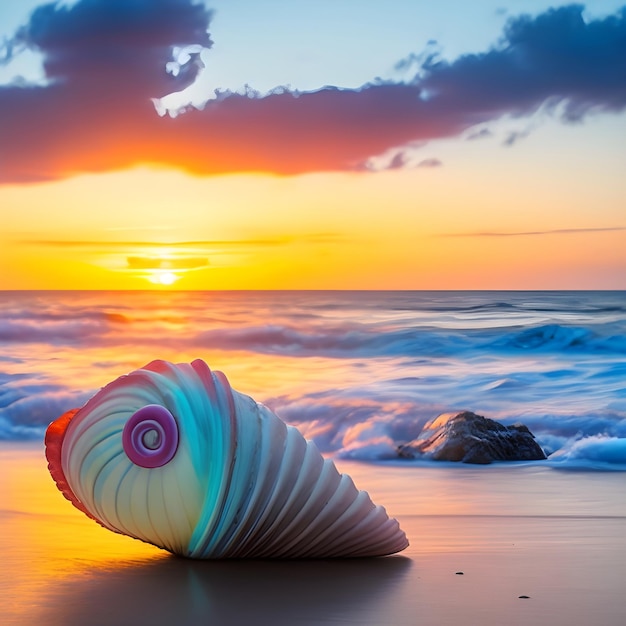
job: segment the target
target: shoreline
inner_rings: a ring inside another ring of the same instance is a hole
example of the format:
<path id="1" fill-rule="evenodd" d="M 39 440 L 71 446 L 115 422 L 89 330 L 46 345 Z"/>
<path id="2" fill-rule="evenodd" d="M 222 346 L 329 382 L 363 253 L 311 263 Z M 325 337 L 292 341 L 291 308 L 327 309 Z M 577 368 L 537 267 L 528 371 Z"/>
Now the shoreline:
<path id="1" fill-rule="evenodd" d="M 264 622 L 279 626 L 319 626 L 352 623 L 368 626 L 438 626 L 442 624 L 573 625 L 620 626 L 625 623 L 624 582 L 626 575 L 626 504 L 623 500 L 623 481 L 620 474 L 553 472 L 546 468 L 474 468 L 408 469 L 341 461 L 336 464 L 401 523 L 411 545 L 398 555 L 368 559 L 197 561 L 175 557 L 142 542 L 107 531 L 75 509 L 55 490 L 39 448 L 27 446 L 0 446 L 0 516 L 3 532 L 0 536 L 4 567 L 0 571 L 1 622 L 9 626 L 101 626 L 149 623 L 154 626 L 213 623 L 223 626 Z"/>
<path id="2" fill-rule="evenodd" d="M 377 558 L 322 560 L 242 560 L 198 561 L 172 556 L 155 549 L 147 558 L 115 563 L 109 560 L 95 566 L 85 563 L 70 575 L 47 584 L 45 590 L 13 614 L 4 612 L 4 623 L 64 626 L 150 623 L 155 626 L 213 623 L 222 625 L 257 623 L 310 626 L 355 623 L 372 626 L 408 626 L 416 624 L 540 624 L 553 625 L 590 624 L 617 626 L 626 620 L 623 590 L 626 565 L 621 557 L 626 547 L 626 518 L 605 519 L 591 518 L 473 518 L 462 516 L 408 516 L 400 518 L 412 544 L 403 554 Z M 488 542 L 476 540 L 487 533 L 492 539 Z"/>

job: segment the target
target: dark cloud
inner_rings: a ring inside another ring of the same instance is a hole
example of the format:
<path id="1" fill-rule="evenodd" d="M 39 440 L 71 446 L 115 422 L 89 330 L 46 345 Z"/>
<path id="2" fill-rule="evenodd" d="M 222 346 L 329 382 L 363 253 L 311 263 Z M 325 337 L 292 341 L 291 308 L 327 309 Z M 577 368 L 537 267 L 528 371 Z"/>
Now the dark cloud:
<path id="1" fill-rule="evenodd" d="M 147 162 L 176 167 L 198 174 L 257 171 L 287 175 L 313 171 L 360 169 L 372 157 L 417 142 L 458 135 L 473 127 L 507 115 L 528 117 L 540 110 L 560 115 L 565 121 L 579 121 L 592 112 L 622 112 L 626 105 L 626 7 L 609 17 L 585 22 L 580 4 L 551 9 L 535 17 L 523 16 L 509 19 L 500 42 L 490 50 L 445 62 L 432 47 L 400 64 L 403 69 L 415 68 L 415 78 L 407 82 L 378 81 L 356 89 L 325 88 L 305 94 L 282 88 L 263 96 L 251 90 L 245 93 L 221 93 L 201 110 L 192 109 L 174 118 L 157 116 L 151 99 L 182 89 L 193 81 L 201 69 L 199 51 L 212 45 L 207 31 L 212 12 L 192 0 L 80 0 L 71 6 L 50 3 L 35 10 L 29 21 L 3 48 L 8 60 L 25 48 L 42 53 L 47 85 L 9 85 L 0 87 L 0 182 L 44 181 L 84 172 L 101 172 Z M 172 56 L 174 46 L 190 48 L 189 58 L 178 66 Z M 390 165 L 405 167 L 402 150 Z"/>
<path id="2" fill-rule="evenodd" d="M 141 161 L 149 161 L 152 151 L 163 153 L 164 136 L 151 99 L 183 89 L 194 81 L 200 68 L 197 53 L 175 74 L 166 72 L 166 64 L 172 61 L 172 46 L 211 47 L 207 30 L 211 14 L 202 6 L 187 0 L 82 0 L 70 7 L 53 3 L 39 7 L 33 13 L 28 24 L 19 30 L 7 48 L 9 57 L 23 47 L 41 52 L 48 83 L 44 86 L 0 86 L 0 180 L 11 182 L 41 181 L 64 177 L 80 171 L 103 171 L 125 167 Z M 165 158 L 156 158 L 158 162 L 167 163 Z"/>
<path id="3" fill-rule="evenodd" d="M 134 96 L 159 97 L 191 84 L 198 73 L 197 55 L 192 56 L 187 66 L 177 68 L 176 76 L 164 71 L 166 64 L 171 61 L 171 46 L 195 45 L 209 48 L 212 44 L 207 30 L 211 14 L 201 5 L 185 0 L 82 0 L 71 7 L 50 3 L 35 9 L 28 24 L 18 31 L 12 42 L 12 46 L 29 48 L 43 53 L 45 74 L 54 84 L 81 85 L 80 96 L 107 97 L 107 88 L 115 86 L 119 89 L 130 89 Z M 109 103 L 111 96 L 118 97 L 123 94 L 109 94 Z"/>
<path id="4" fill-rule="evenodd" d="M 626 105 L 626 6 L 615 15 L 586 23 L 582 17 L 583 5 L 571 5 L 555 9 L 551 9 L 534 18 L 527 15 L 509 19 L 499 46 L 485 53 L 465 55 L 451 63 L 435 60 L 426 64 L 427 74 L 420 84 L 434 94 L 432 98 L 460 108 L 459 112 L 492 118 L 504 114 L 529 115 L 545 104 L 552 106 L 564 103 L 564 117 L 569 120 L 580 119 L 591 110 L 622 111 Z"/>

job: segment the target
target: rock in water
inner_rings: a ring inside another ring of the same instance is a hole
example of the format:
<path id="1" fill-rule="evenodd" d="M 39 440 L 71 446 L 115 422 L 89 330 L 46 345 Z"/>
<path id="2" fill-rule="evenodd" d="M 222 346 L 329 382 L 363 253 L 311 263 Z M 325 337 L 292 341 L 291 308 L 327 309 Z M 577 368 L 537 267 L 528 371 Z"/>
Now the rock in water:
<path id="1" fill-rule="evenodd" d="M 398 447 L 398 455 L 403 458 L 415 458 L 426 456 L 436 460 L 453 461 L 476 464 L 486 464 L 496 461 L 542 460 L 547 457 L 528 428 L 522 424 L 506 426 L 494 420 L 467 411 L 456 414 L 452 413 L 442 414 L 427 424 L 419 438 Z"/>

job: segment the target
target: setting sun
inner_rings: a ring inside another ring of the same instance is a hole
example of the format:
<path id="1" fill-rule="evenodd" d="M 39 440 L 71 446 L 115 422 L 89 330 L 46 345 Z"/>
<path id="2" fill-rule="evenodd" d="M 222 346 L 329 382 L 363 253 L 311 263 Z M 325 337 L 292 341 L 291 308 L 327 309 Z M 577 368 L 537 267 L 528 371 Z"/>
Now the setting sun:
<path id="1" fill-rule="evenodd" d="M 160 285 L 167 286 L 171 285 L 180 278 L 174 272 L 157 270 L 149 275 L 148 279 L 151 283 Z"/>

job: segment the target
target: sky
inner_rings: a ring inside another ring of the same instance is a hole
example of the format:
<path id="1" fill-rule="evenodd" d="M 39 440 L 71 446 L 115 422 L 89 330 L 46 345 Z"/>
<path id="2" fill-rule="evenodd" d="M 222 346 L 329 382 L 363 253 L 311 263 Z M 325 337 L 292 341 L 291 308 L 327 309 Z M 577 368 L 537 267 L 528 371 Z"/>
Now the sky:
<path id="1" fill-rule="evenodd" d="M 78 0 L 48 4 L 30 0 L 0 2 L 0 289 L 626 289 L 626 5 L 609 0 L 576 4 L 538 0 L 521 1 L 307 0 Z"/>

